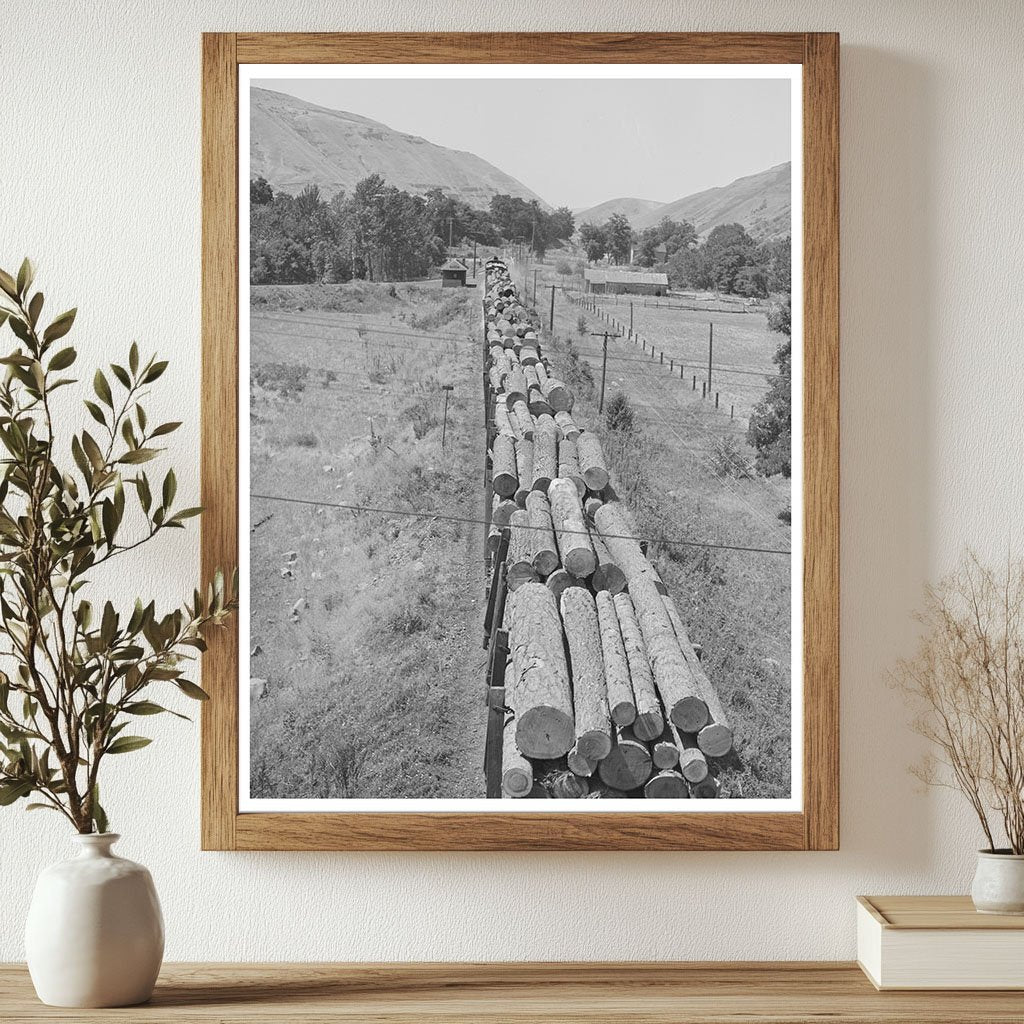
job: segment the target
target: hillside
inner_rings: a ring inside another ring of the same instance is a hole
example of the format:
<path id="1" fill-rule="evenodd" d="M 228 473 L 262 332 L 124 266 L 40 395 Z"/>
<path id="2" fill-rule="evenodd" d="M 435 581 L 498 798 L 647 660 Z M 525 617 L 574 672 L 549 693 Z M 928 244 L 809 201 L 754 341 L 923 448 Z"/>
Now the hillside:
<path id="1" fill-rule="evenodd" d="M 418 137 L 398 132 L 380 123 L 352 113 L 325 108 L 280 92 L 252 87 L 251 96 L 250 177 L 264 176 L 274 188 L 294 194 L 313 183 L 329 196 L 341 190 L 350 191 L 359 180 L 375 172 L 384 176 L 389 183 L 417 195 L 437 187 L 477 207 L 486 207 L 494 194 L 507 194 L 528 200 L 540 198 L 523 184 L 474 154 L 445 148 Z"/>
<path id="2" fill-rule="evenodd" d="M 660 218 L 656 213 L 666 204 L 657 201 L 634 198 L 617 198 L 573 213 L 577 225 L 586 223 L 595 224 L 603 223 L 614 214 L 623 214 L 635 226 L 642 217 L 654 217 L 654 224 Z"/>
<path id="3" fill-rule="evenodd" d="M 791 164 L 786 162 L 759 173 L 738 179 L 727 185 L 706 190 L 660 206 L 630 221 L 635 230 L 640 230 L 655 225 L 665 216 L 675 221 L 691 221 L 699 234 L 704 235 L 719 224 L 740 223 L 757 239 L 787 236 L 791 231 Z"/>

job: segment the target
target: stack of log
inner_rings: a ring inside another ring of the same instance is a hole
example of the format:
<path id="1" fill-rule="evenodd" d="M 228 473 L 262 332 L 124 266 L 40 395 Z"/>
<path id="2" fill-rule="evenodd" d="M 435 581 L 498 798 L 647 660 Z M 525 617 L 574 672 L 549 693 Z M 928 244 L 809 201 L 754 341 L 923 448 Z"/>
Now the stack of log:
<path id="1" fill-rule="evenodd" d="M 486 372 L 493 408 L 491 455 L 493 495 L 489 548 L 498 551 L 502 530 L 509 529 L 504 620 L 509 639 L 509 657 L 505 677 L 506 703 L 512 711 L 503 739 L 502 793 L 507 798 L 534 796 L 584 797 L 715 798 L 719 789 L 713 762 L 732 751 L 733 736 L 722 702 L 707 676 L 674 601 L 640 541 L 632 512 L 615 494 L 599 437 L 573 416 L 574 393 L 553 371 L 541 347 L 539 317 L 522 302 L 505 264 L 493 257 L 486 266 L 484 327 L 487 350 Z"/>

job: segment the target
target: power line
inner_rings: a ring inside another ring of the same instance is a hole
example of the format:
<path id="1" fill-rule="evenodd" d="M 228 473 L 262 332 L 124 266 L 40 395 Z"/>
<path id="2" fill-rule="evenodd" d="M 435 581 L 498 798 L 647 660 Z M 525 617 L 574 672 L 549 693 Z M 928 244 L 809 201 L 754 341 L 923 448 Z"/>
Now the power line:
<path id="1" fill-rule="evenodd" d="M 418 329 L 396 329 L 398 325 L 392 324 L 376 324 L 359 321 L 350 322 L 324 321 L 305 319 L 295 315 L 279 317 L 268 314 L 257 314 L 255 319 L 275 323 L 296 323 L 325 328 L 336 328 L 342 330 L 365 330 L 370 333 L 380 333 L 426 340 L 449 340 L 464 341 L 468 340 L 467 335 L 451 334 L 439 334 L 422 332 Z"/>
<path id="2" fill-rule="evenodd" d="M 475 517 L 457 515 L 435 511 L 425 512 L 322 501 L 250 492 L 250 498 L 317 507 L 324 507 L 356 512 L 365 512 L 387 515 L 398 515 L 413 518 L 438 520 L 484 526 L 489 525 L 486 521 Z M 763 548 L 679 539 L 653 538 L 614 534 L 600 534 L 609 539 L 622 539 L 663 545 L 717 549 L 749 553 L 771 554 L 788 556 L 793 553 L 787 550 Z M 565 529 L 560 532 L 589 536 L 591 532 Z M 523 525 L 516 528 L 531 529 L 547 529 L 542 526 Z"/>

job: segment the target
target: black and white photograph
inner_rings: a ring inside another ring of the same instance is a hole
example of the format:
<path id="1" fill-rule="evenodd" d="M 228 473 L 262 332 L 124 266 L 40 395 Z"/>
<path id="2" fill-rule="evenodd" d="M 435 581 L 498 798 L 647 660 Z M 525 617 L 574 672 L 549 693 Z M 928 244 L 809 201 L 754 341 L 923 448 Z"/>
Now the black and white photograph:
<path id="1" fill-rule="evenodd" d="M 240 805 L 242 810 L 775 811 L 800 808 L 802 633 L 801 69 L 789 65 L 527 66 L 251 66 L 240 68 L 240 388 L 240 452 Z"/>

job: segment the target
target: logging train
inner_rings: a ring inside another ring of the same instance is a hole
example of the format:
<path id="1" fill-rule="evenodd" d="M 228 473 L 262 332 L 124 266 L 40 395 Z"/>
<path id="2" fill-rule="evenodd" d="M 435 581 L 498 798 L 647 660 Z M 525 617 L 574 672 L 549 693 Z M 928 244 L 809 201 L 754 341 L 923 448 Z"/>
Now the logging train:
<path id="1" fill-rule="evenodd" d="M 720 792 L 713 761 L 732 751 L 733 735 L 718 693 L 706 674 L 675 603 L 647 552 L 630 508 L 617 497 L 599 437 L 573 417 L 574 393 L 554 372 L 542 350 L 540 317 L 522 301 L 505 262 L 494 256 L 486 262 L 483 307 L 484 398 L 487 435 L 485 478 L 488 521 L 485 560 L 490 574 L 485 629 L 488 656 L 488 723 L 485 771 L 488 797 L 713 798 Z"/>

